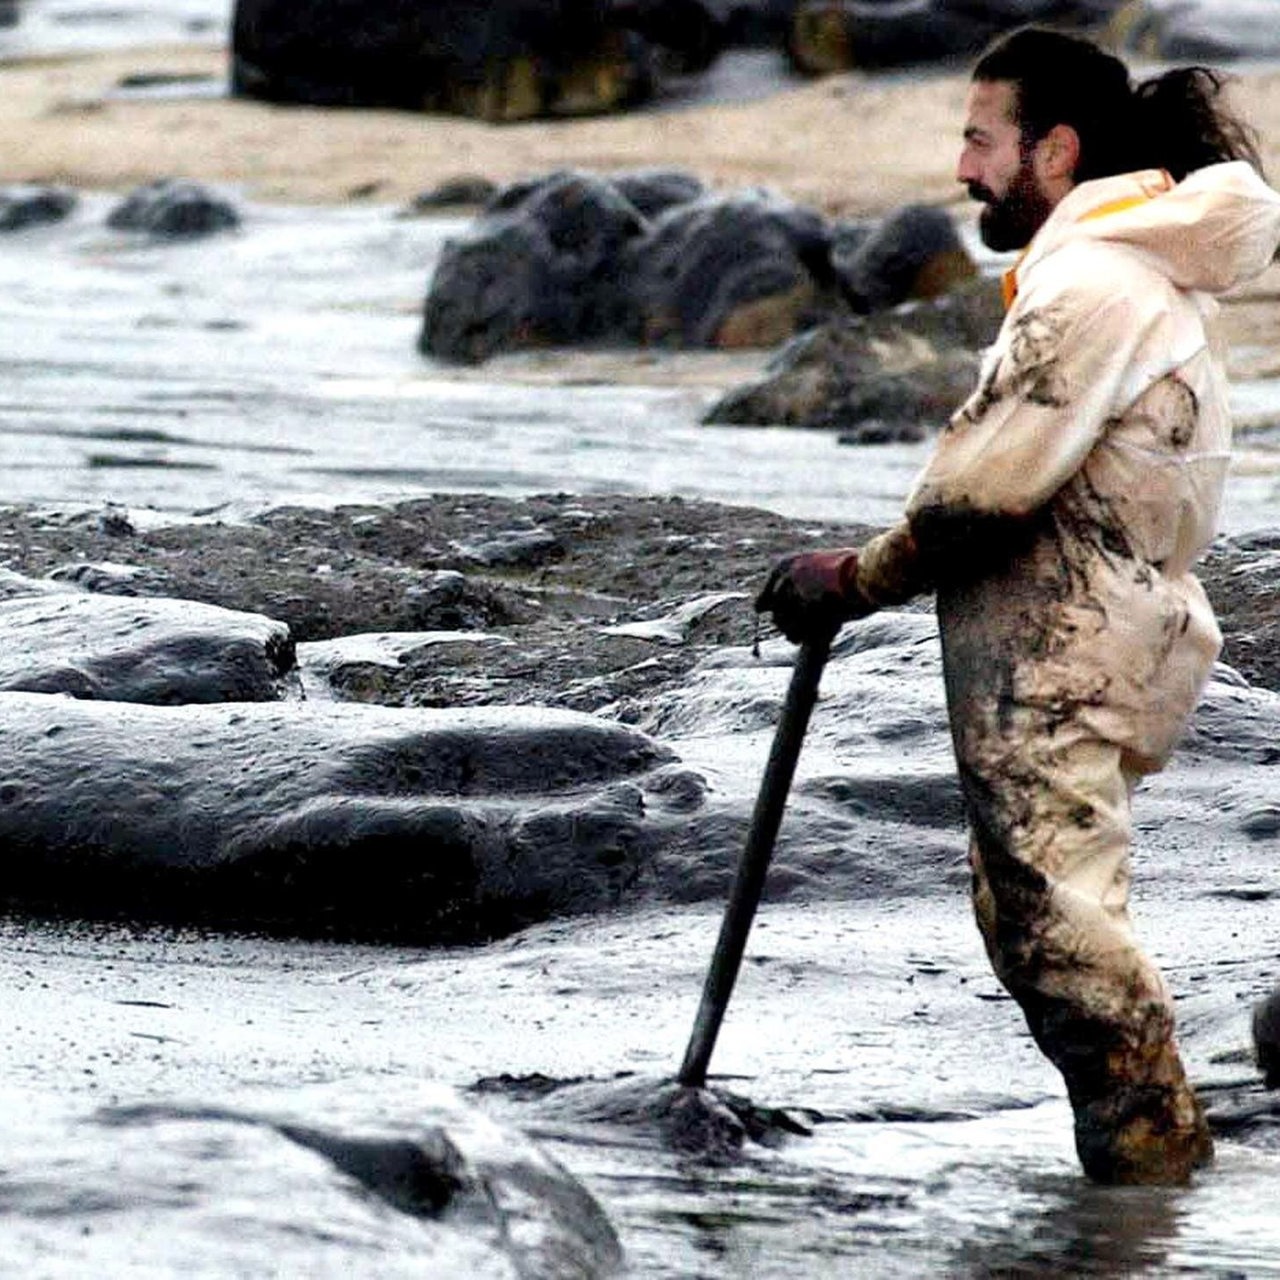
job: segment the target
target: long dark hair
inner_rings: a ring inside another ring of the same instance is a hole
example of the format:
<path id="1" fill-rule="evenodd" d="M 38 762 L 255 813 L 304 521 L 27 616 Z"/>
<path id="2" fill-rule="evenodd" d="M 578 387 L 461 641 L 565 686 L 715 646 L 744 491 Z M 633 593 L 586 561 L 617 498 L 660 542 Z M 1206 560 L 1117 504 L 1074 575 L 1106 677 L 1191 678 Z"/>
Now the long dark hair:
<path id="1" fill-rule="evenodd" d="M 1262 172 L 1256 132 L 1229 109 L 1221 97 L 1228 78 L 1208 67 L 1196 66 L 1174 69 L 1133 85 L 1126 64 L 1085 38 L 1040 27 L 1024 27 L 998 38 L 982 55 L 973 72 L 973 80 L 1011 82 L 1015 87 L 1017 120 L 1025 144 L 1035 143 L 1058 124 L 1070 125 L 1080 139 L 1081 153 L 1074 176 L 1076 182 L 1147 168 L 1167 169 L 1176 180 L 1208 164 L 1243 159 Z"/>

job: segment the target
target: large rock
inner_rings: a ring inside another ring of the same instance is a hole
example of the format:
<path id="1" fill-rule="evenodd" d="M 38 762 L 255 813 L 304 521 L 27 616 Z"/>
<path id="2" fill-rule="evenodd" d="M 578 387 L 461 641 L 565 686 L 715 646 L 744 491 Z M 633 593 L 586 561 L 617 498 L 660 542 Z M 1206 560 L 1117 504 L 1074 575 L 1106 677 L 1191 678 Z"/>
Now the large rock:
<path id="1" fill-rule="evenodd" d="M 649 234 L 629 244 L 622 272 L 629 284 L 638 336 L 647 344 L 731 348 L 774 345 L 830 312 L 834 301 L 834 279 L 830 263 L 830 231 L 819 214 L 766 191 L 746 191 L 727 196 L 712 196 L 673 207 L 656 219 Z"/>
<path id="2" fill-rule="evenodd" d="M 0 897 L 9 904 L 320 933 L 393 937 L 421 943 L 491 937 L 547 916 L 608 908 L 626 898 L 652 855 L 661 800 L 646 808 L 644 777 L 671 755 L 637 730 L 580 715 L 517 708 L 465 711 L 403 711 L 357 706 L 245 703 L 228 706 L 159 708 L 17 693 L 3 695 L 0 751 Z"/>
<path id="3" fill-rule="evenodd" d="M 767 192 L 749 191 L 727 196 L 700 194 L 701 186 L 684 175 L 639 173 L 610 180 L 586 173 L 564 172 L 518 184 L 501 193 L 466 235 L 446 244 L 426 298 L 419 348 L 425 355 L 476 362 L 502 350 L 595 342 L 636 342 L 687 347 L 767 346 L 783 340 L 841 305 L 830 260 L 830 232 L 820 215 Z M 651 221 L 623 193 L 632 192 L 654 215 Z"/>
<path id="4" fill-rule="evenodd" d="M 448 1280 L 599 1280 L 617 1273 L 623 1258 L 618 1238 L 604 1210 L 583 1184 L 523 1133 L 487 1117 L 447 1086 L 383 1069 L 379 1077 L 205 1094 L 193 1084 L 176 1100 L 152 1098 L 86 1112 L 83 1101 L 9 1091 L 0 1130 L 7 1152 L 6 1181 L 24 1244 L 10 1259 L 26 1258 L 31 1273 L 44 1271 L 36 1258 L 59 1258 L 53 1275 L 370 1275 Z"/>
<path id="5" fill-rule="evenodd" d="M 841 286 L 852 308 L 860 314 L 885 310 L 911 299 L 929 299 L 951 292 L 977 277 L 978 267 L 962 243 L 953 220 L 943 208 L 910 203 L 875 224 L 862 229 L 843 252 L 838 241 L 833 247 L 832 262 Z"/>
<path id="6" fill-rule="evenodd" d="M 466 235 L 445 244 L 425 304 L 419 348 L 425 354 L 452 360 L 479 361 L 501 350 L 585 342 L 610 337 L 624 327 L 625 283 L 617 271 L 626 243 L 643 235 L 647 221 L 607 180 L 585 173 L 564 172 L 505 191 Z"/>
<path id="7" fill-rule="evenodd" d="M 920 439 L 943 424 L 973 389 L 978 371 L 980 349 L 991 341 L 999 325 L 1000 304 L 997 290 L 988 282 L 979 282 L 969 289 L 891 312 L 827 324 L 794 338 L 773 357 L 760 378 L 726 393 L 705 412 L 704 422 L 743 425 L 776 425 L 841 430 L 854 440 Z"/>
<path id="8" fill-rule="evenodd" d="M 874 223 L 829 225 L 820 214 L 763 189 L 710 194 L 694 176 L 678 171 L 642 170 L 605 177 L 582 172 L 561 172 L 516 183 L 498 194 L 464 235 L 446 243 L 425 299 L 419 350 L 446 360 L 480 361 L 495 353 L 524 348 L 595 343 L 707 348 L 765 347 L 778 344 L 833 316 L 883 310 L 907 299 L 936 297 L 969 282 L 977 271 L 945 210 L 912 204 Z"/>
<path id="9" fill-rule="evenodd" d="M 652 73 L 644 40 L 610 18 L 608 0 L 451 0 L 413 5 L 387 0 L 237 0 L 232 29 L 232 88 L 236 94 L 282 102 L 452 111 L 494 121 L 617 109 L 649 95 Z"/>
<path id="10" fill-rule="evenodd" d="M 1093 27 L 1106 22 L 1122 0 L 889 0 L 800 0 L 793 11 L 785 45 L 792 66 L 810 75 L 830 74 L 858 68 L 874 68 L 969 57 L 979 52 L 997 33 L 1031 22 L 1051 22 L 1056 25 Z"/>
<path id="11" fill-rule="evenodd" d="M 924 62 L 970 54 L 981 48 L 999 28 L 980 14 L 955 14 L 933 0 L 913 0 L 891 5 L 865 0 L 803 0 L 797 6 L 787 35 L 786 52 L 792 67 L 807 75 L 833 74 L 860 67 L 869 68 Z"/>
<path id="12" fill-rule="evenodd" d="M 0 600 L 0 690 L 67 694 L 79 698 L 164 705 L 273 700 L 287 695 L 295 664 L 294 645 L 287 626 L 261 615 L 236 612 L 206 604 L 165 598 L 139 599 L 86 593 L 71 589 L 55 590 L 6 575 Z"/>

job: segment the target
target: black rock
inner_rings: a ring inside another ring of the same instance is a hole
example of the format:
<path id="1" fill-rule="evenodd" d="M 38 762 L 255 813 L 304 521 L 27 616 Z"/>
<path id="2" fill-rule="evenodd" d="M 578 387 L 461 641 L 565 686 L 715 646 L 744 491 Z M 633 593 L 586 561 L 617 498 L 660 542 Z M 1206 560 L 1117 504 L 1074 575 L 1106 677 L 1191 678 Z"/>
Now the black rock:
<path id="1" fill-rule="evenodd" d="M 137 188 L 108 215 L 107 224 L 111 229 L 140 232 L 163 238 L 193 238 L 240 227 L 240 214 L 230 202 L 197 183 L 184 180 L 161 180 Z"/>
<path id="2" fill-rule="evenodd" d="M 13 186 L 0 190 L 0 231 L 15 231 L 34 226 L 60 222 L 70 215 L 77 203 L 76 195 L 63 187 Z"/>
<path id="3" fill-rule="evenodd" d="M 612 337 L 619 331 L 625 308 L 624 279 L 617 269 L 625 246 L 644 232 L 647 220 L 606 180 L 586 173 L 562 172 L 502 192 L 466 236 L 445 244 L 425 304 L 419 349 L 425 354 L 452 360 L 478 361 L 503 350 L 594 341 Z"/>
<path id="4" fill-rule="evenodd" d="M 288 693 L 296 656 L 288 627 L 267 617 L 181 600 L 93 594 L 73 590 L 21 592 L 10 578 L 0 608 L 0 690 L 68 694 L 76 698 L 165 705 L 279 699 Z"/>
<path id="5" fill-rule="evenodd" d="M 623 273 L 630 285 L 638 337 L 646 343 L 686 347 L 767 346 L 787 338 L 831 310 L 833 278 L 829 261 L 830 231 L 819 214 L 766 191 L 747 191 L 727 196 L 711 196 L 672 208 L 656 219 L 649 234 L 629 245 Z"/>
<path id="6" fill-rule="evenodd" d="M 857 0 L 801 0 L 794 12 L 786 41 L 786 52 L 792 67 L 811 76 L 858 69 L 921 63 L 971 55 L 981 49 L 1003 24 L 982 13 L 956 12 L 938 0 L 905 0 L 901 3 L 886 4 Z"/>
<path id="7" fill-rule="evenodd" d="M 347 704 L 268 703 L 160 708 L 16 693 L 0 695 L 5 731 L 0 737 L 0 899 L 11 906 L 352 937 L 394 938 L 419 944 L 500 936 L 537 919 L 614 907 L 635 891 L 662 821 L 648 812 L 641 788 L 645 772 L 669 760 L 671 754 L 637 731 L 586 716 L 515 707 L 462 711 L 396 710 Z"/>
<path id="8" fill-rule="evenodd" d="M 878 224 L 827 224 L 820 214 L 762 189 L 725 195 L 706 192 L 697 177 L 677 171 L 643 170 L 608 178 L 566 171 L 515 182 L 498 192 L 466 235 L 445 245 L 426 299 L 419 347 L 422 353 L 451 360 L 478 361 L 503 350 L 602 342 L 708 349 L 775 345 L 831 317 L 884 308 L 911 297 L 933 298 L 972 278 L 977 271 L 946 212 L 923 205 L 908 206 Z"/>
<path id="9" fill-rule="evenodd" d="M 616 109 L 642 99 L 652 90 L 648 50 L 642 39 L 611 18 L 609 0 L 439 0 L 430 4 L 407 4 L 400 0 L 237 0 L 232 27 L 232 90 L 241 96 L 318 105 L 451 111 L 495 121 Z"/>
<path id="10" fill-rule="evenodd" d="M 982 280 L 971 287 L 928 302 L 915 303 L 890 312 L 828 323 L 797 336 L 772 358 L 761 377 L 726 393 L 706 411 L 704 422 L 720 424 L 777 425 L 840 430 L 842 440 L 855 444 L 918 439 L 944 423 L 971 391 L 978 373 L 979 351 L 992 340 L 999 324 L 1000 304 L 998 289 Z"/>
<path id="11" fill-rule="evenodd" d="M 1122 7 L 1123 0 L 891 0 L 800 0 L 793 10 L 786 34 L 786 50 L 792 66 L 805 74 L 826 74 L 858 68 L 877 68 L 973 57 L 998 33 L 1030 22 L 1069 27 L 1097 27 Z"/>
<path id="12" fill-rule="evenodd" d="M 951 217 L 945 210 L 930 205 L 912 204 L 899 209 L 859 236 L 847 234 L 832 255 L 833 265 L 847 299 L 856 312 L 882 311 L 912 298 L 929 298 L 945 293 L 977 275 L 977 267 L 962 244 Z"/>

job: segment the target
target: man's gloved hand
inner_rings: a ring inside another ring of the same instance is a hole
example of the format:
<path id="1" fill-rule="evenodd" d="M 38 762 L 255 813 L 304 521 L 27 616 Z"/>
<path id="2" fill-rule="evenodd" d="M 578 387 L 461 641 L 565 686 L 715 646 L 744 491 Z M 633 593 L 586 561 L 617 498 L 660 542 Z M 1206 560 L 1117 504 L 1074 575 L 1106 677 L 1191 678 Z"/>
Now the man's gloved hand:
<path id="1" fill-rule="evenodd" d="M 844 622 L 869 615 L 877 608 L 857 588 L 858 551 L 843 548 L 800 553 L 784 558 L 774 568 L 755 601 L 755 611 L 771 613 L 776 627 L 793 643 L 832 636 Z"/>

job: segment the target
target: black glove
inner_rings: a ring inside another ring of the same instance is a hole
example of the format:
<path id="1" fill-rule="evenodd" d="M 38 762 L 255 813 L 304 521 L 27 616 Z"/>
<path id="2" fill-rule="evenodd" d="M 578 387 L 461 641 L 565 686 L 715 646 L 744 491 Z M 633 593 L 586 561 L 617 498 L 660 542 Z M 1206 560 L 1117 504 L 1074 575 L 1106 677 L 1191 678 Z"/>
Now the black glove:
<path id="1" fill-rule="evenodd" d="M 775 566 L 755 601 L 755 611 L 771 613 L 775 625 L 793 644 L 833 636 L 844 622 L 870 615 L 876 608 L 857 588 L 858 551 L 843 548 L 800 553 L 784 558 Z"/>

